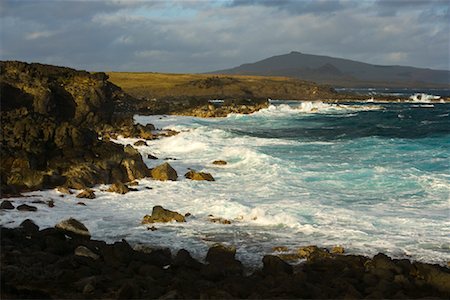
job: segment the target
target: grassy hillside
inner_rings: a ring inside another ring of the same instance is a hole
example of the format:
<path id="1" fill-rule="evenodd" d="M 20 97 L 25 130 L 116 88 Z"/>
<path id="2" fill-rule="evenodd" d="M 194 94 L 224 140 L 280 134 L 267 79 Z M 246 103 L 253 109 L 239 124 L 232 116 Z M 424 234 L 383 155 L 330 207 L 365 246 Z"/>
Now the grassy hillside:
<path id="1" fill-rule="evenodd" d="M 276 99 L 296 99 L 300 100 L 332 98 L 336 97 L 336 93 L 330 87 L 287 77 L 273 77 L 226 75 L 184 74 L 142 73 L 118 72 L 109 72 L 109 80 L 120 87 L 132 96 L 142 99 L 175 99 L 179 100 L 196 98 L 199 99 L 265 99 L 269 98 Z"/>

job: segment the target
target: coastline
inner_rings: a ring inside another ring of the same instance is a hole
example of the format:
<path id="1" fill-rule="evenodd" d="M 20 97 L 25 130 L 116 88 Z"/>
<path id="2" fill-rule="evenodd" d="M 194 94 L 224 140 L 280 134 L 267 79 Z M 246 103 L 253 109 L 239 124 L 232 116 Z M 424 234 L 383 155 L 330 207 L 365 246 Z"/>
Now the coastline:
<path id="1" fill-rule="evenodd" d="M 99 241 L 81 241 L 77 238 L 69 238 L 50 227 L 39 231 L 28 222 L 16 229 L 2 228 L 2 298 L 54 297 L 87 298 L 136 298 L 149 297 L 178 298 L 225 297 L 238 298 L 257 297 L 264 298 L 328 298 L 347 297 L 360 298 L 367 297 L 384 298 L 388 297 L 401 298 L 432 296 L 446 298 L 450 295 L 448 267 L 404 260 L 392 260 L 381 254 L 373 258 L 354 255 L 328 255 L 326 251 L 308 261 L 293 268 L 280 259 L 270 256 L 265 260 L 263 269 L 244 275 L 245 267 L 227 250 L 225 254 L 218 253 L 218 259 L 209 259 L 208 264 L 192 259 L 188 252 L 182 251 L 176 255 L 170 255 L 165 251 L 156 251 L 157 255 L 148 257 L 129 248 L 129 244 L 123 241 L 109 246 Z M 115 124 L 104 121 L 111 116 L 97 121 L 88 113 L 82 116 L 78 125 L 89 119 L 101 138 L 101 142 L 80 140 L 79 136 L 89 136 L 89 131 L 80 132 L 55 121 L 55 128 L 70 128 L 69 132 L 61 140 L 61 147 L 55 149 L 63 153 L 62 158 L 74 156 L 64 156 L 69 144 L 78 146 L 87 159 L 75 156 L 74 161 L 83 165 L 88 161 L 96 161 L 90 168 L 97 170 L 94 177 L 91 173 L 76 172 L 72 178 L 83 177 L 83 182 L 72 182 L 64 187 L 80 190 L 100 184 L 111 184 L 117 181 L 128 183 L 153 176 L 146 166 L 140 153 L 131 146 L 117 146 L 110 140 L 120 135 L 127 137 L 139 137 L 144 142 L 176 134 L 176 132 L 155 132 L 155 127 L 130 124 L 130 120 Z M 168 111 L 175 114 L 202 117 L 223 117 L 231 113 L 253 113 L 269 105 L 266 100 L 246 101 L 226 102 L 221 108 L 202 102 L 181 110 Z M 12 156 L 11 173 L 31 169 L 30 175 L 37 175 L 29 162 Z M 62 174 L 51 173 L 49 185 L 38 184 L 28 188 L 32 190 L 58 187 Z M 121 158 L 118 162 L 114 160 L 98 161 L 96 155 L 106 155 L 112 149 Z M 104 175 L 101 166 L 113 164 L 118 171 L 114 176 Z M 97 256 L 86 257 L 75 253 L 78 246 L 84 246 Z M 105 84 L 106 79 L 99 75 L 87 76 L 95 84 Z M 34 122 L 35 114 L 31 112 L 21 112 L 13 118 L 24 116 Z M 91 153 L 81 149 L 92 145 L 101 148 L 99 152 Z M 119 111 L 127 117 L 136 111 L 131 107 Z M 54 110 L 48 112 L 49 127 L 53 126 Z M 48 273 L 38 274 L 38 268 L 50 266 Z M 148 281 L 158 287 L 154 295 Z M 77 269 L 76 276 L 67 272 L 72 268 Z M 118 103 L 126 103 L 127 98 L 122 96 Z M 88 107 L 87 111 L 97 111 L 98 107 Z M 30 173 L 23 173 L 22 182 L 29 182 L 24 179 Z M 186 290 L 186 282 L 191 283 L 191 289 Z M 12 105 L 10 114 L 17 108 Z M 43 202 L 50 207 L 51 202 Z M 42 287 L 51 283 L 49 288 Z M 124 158 L 129 163 L 123 164 Z M 254 291 L 247 286 L 254 286 Z M 75 75 L 83 77 L 87 74 Z M 118 264 L 112 261 L 118 259 Z M 123 258 L 128 256 L 134 259 Z"/>

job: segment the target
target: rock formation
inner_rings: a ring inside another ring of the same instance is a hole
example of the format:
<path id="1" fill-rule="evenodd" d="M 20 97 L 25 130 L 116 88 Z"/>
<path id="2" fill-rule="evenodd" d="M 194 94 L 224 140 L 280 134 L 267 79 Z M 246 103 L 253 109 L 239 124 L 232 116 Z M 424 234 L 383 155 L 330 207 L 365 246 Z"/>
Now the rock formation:
<path id="1" fill-rule="evenodd" d="M 160 222 L 164 223 L 173 221 L 180 222 L 186 222 L 185 217 L 182 215 L 176 212 L 165 209 L 161 206 L 154 206 L 152 210 L 152 214 L 144 216 L 142 223 L 143 224 L 155 223 Z"/>
<path id="2" fill-rule="evenodd" d="M 79 189 L 102 183 L 125 182 L 148 176 L 148 170 L 139 153 L 108 141 L 98 139 L 96 130 L 108 126 L 113 128 L 127 124 L 132 127 L 131 117 L 119 116 L 114 113 L 117 102 L 125 102 L 129 97 L 118 87 L 107 81 L 108 77 L 103 73 L 91 73 L 60 67 L 38 64 L 14 62 L 0 62 L 1 112 L 1 132 L 0 136 L 1 152 L 1 194 L 64 186 Z"/>
<path id="3" fill-rule="evenodd" d="M 177 172 L 172 168 L 170 164 L 166 162 L 156 167 L 151 170 L 151 177 L 156 180 L 165 181 L 167 180 L 176 181 L 178 177 Z"/>
<path id="4" fill-rule="evenodd" d="M 214 177 L 209 173 L 203 172 L 197 172 L 194 170 L 190 170 L 184 175 L 185 177 L 185 178 L 193 180 L 206 181 L 215 181 Z"/>

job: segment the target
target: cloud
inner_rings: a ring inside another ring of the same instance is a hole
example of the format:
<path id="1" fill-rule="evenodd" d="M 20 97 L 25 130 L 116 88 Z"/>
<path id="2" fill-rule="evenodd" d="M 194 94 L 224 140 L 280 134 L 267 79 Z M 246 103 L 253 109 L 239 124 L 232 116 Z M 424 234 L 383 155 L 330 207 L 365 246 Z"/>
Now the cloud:
<path id="1" fill-rule="evenodd" d="M 251 1 L 121 1 L 2 1 L 0 8 L 2 39 L 0 45 L 1 58 L 57 64 L 92 70 L 154 71 L 167 72 L 201 72 L 227 68 L 295 50 L 300 52 L 341 57 L 377 64 L 401 64 L 442 69 L 449 69 L 449 41 L 448 2 L 442 1 L 328 1 Z"/>
<path id="2" fill-rule="evenodd" d="M 33 31 L 26 35 L 25 38 L 27 40 L 33 40 L 42 38 L 46 38 L 50 37 L 55 34 L 55 32 L 49 31 Z"/>

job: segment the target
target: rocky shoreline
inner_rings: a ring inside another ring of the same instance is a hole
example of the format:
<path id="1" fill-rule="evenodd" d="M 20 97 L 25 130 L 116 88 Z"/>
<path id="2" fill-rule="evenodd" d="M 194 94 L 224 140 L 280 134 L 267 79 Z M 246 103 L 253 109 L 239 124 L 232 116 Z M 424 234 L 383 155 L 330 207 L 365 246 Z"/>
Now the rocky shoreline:
<path id="1" fill-rule="evenodd" d="M 75 220 L 40 230 L 30 219 L 13 229 L 1 227 L 1 298 L 116 298 L 120 299 L 143 298 L 391 298 L 450 297 L 450 270 L 444 267 L 405 260 L 393 260 L 382 254 L 371 258 L 353 255 L 342 255 L 343 249 L 326 250 L 311 246 L 300 249 L 294 253 L 286 253 L 281 246 L 279 256 L 267 255 L 263 258 L 263 268 L 249 273 L 235 257 L 236 249 L 217 244 L 209 250 L 204 261 L 194 260 L 186 249 L 172 255 L 168 249 L 155 249 L 135 250 L 124 240 L 111 244 L 90 239 L 89 229 Z M 146 166 L 140 153 L 131 145 L 122 146 L 111 141 L 119 136 L 139 138 L 134 146 L 145 145 L 146 141 L 176 134 L 174 131 L 158 131 L 150 124 L 145 126 L 133 124 L 133 113 L 168 113 L 201 117 L 223 117 L 231 113 L 251 113 L 268 106 L 268 100 L 227 100 L 218 106 L 205 100 L 185 102 L 157 101 L 151 106 L 148 101 L 141 107 L 141 102 L 110 82 L 104 73 L 90 73 L 66 68 L 18 62 L 0 62 L 1 102 L 1 169 L 1 198 L 21 196 L 22 192 L 55 188 L 62 194 L 78 190 L 79 205 L 83 205 L 82 198 L 95 198 L 95 194 L 90 188 L 99 184 L 112 184 L 107 191 L 122 194 L 133 191 L 136 179 L 150 177 L 156 180 L 177 180 L 178 174 L 167 162 L 151 169 Z M 143 224 L 172 221 L 183 222 L 186 217 L 156 205 L 151 215 L 143 216 Z M 16 207 L 10 202 L 2 201 L 0 210 L 3 215 L 9 209 L 32 211 L 38 209 L 33 205 L 24 204 Z M 190 170 L 183 176 L 192 180 L 214 181 L 212 174 Z M 293 258 L 307 259 L 303 264 L 291 265 L 286 262 Z M 229 220 L 211 216 L 209 221 L 226 225 Z M 216 161 L 212 164 L 225 165 L 226 161 Z M 54 202 L 38 202 L 53 207 Z"/>
<path id="2" fill-rule="evenodd" d="M 233 298 L 237 299 L 300 298 L 316 298 L 325 299 L 348 298 L 356 299 L 367 298 L 375 299 L 388 298 L 402 299 L 419 298 L 448 298 L 450 294 L 450 269 L 435 265 L 392 259 L 383 254 L 368 258 L 363 256 L 332 254 L 322 249 L 312 246 L 299 249 L 307 259 L 303 264 L 291 265 L 276 256 L 264 255 L 262 268 L 249 273 L 235 257 L 236 248 L 216 244 L 209 249 L 203 262 L 192 258 L 188 251 L 182 249 L 173 255 L 169 249 L 133 248 L 124 240 L 112 244 L 90 239 L 89 229 L 72 218 L 58 224 L 53 228 L 40 229 L 30 220 L 24 221 L 20 227 L 13 229 L 1 228 L 1 299 L 37 298 L 42 299 L 105 299 L 214 299 Z"/>

